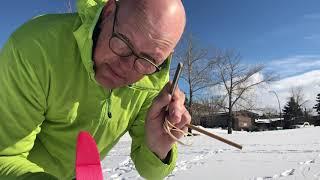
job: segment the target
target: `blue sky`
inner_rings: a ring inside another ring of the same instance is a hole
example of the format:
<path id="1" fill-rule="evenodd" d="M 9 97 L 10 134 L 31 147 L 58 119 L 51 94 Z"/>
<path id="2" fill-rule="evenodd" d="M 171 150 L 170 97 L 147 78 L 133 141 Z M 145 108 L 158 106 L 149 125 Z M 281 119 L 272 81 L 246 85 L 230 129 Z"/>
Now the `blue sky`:
<path id="1" fill-rule="evenodd" d="M 48 13 L 57 13 L 61 12 L 66 11 L 66 1 L 44 0 L 34 0 L 32 1 L 2 1 L 0 8 L 0 47 L 2 47 L 7 39 L 13 31 L 25 22 L 35 16 Z"/>
<path id="2" fill-rule="evenodd" d="M 299 0 L 267 0 L 263 1 L 247 0 L 235 1 L 237 0 L 217 0 L 213 1 L 207 0 L 198 1 L 192 0 L 183 0 L 187 13 L 187 31 L 193 33 L 196 38 L 206 46 L 214 46 L 220 48 L 226 48 L 233 49 L 242 54 L 244 62 L 253 63 L 268 63 L 275 60 L 290 58 L 297 56 L 317 56 L 320 52 L 320 0 L 311 0 L 305 1 Z M 4 44 L 9 35 L 24 22 L 33 17 L 40 14 L 61 12 L 66 10 L 66 1 L 40 0 L 24 1 L 19 2 L 19 8 L 16 2 L 12 1 L 5 1 L 0 8 L 0 48 Z M 291 72 L 287 74 L 283 74 L 283 77 L 295 74 Z M 297 72 L 297 74 L 308 71 L 306 69 Z"/>
<path id="3" fill-rule="evenodd" d="M 320 0 L 309 0 L 305 1 L 299 0 L 266 0 L 262 1 L 250 0 L 216 0 L 212 1 L 208 0 L 199 1 L 191 0 L 185 0 L 184 2 L 188 17 L 187 30 L 191 32 L 202 42 L 208 46 L 214 46 L 220 48 L 234 49 L 242 55 L 244 63 L 252 64 L 261 63 L 266 64 L 266 69 L 276 72 L 280 77 L 279 81 L 266 86 L 265 88 L 256 89 L 256 101 L 259 107 L 269 107 L 277 109 L 277 102 L 273 94 L 268 92 L 271 90 L 276 91 L 279 97 L 282 108 L 291 94 L 291 89 L 300 88 L 303 90 L 303 98 L 309 102 L 305 104 L 310 109 L 315 103 L 315 95 L 320 92 Z M 257 79 L 262 78 L 258 74 Z"/>
<path id="4" fill-rule="evenodd" d="M 188 17 L 188 25 L 187 29 L 195 34 L 199 38 L 204 40 L 209 44 L 224 48 L 233 48 L 237 50 L 249 61 L 265 61 L 268 59 L 282 58 L 288 56 L 300 54 L 312 54 L 319 53 L 320 47 L 320 1 L 316 0 L 301 1 L 289 0 L 267 0 L 263 1 L 247 0 L 235 1 L 237 0 L 217 0 L 213 1 L 205 0 L 201 4 L 197 1 L 189 0 L 185 1 Z"/>
<path id="5" fill-rule="evenodd" d="M 250 64 L 263 63 L 267 65 L 267 69 L 278 72 L 281 78 L 279 82 L 282 81 L 287 87 L 292 85 L 283 82 L 291 82 L 287 79 L 298 78 L 305 79 L 304 73 L 310 80 L 312 72 L 315 74 L 320 70 L 320 0 L 309 0 L 305 1 L 299 0 L 266 0 L 262 1 L 250 0 L 204 0 L 200 1 L 192 0 L 183 0 L 187 13 L 187 31 L 192 33 L 204 46 L 212 46 L 220 48 L 234 49 L 242 55 L 244 62 Z M 5 1 L 1 3 L 0 12 L 0 47 L 2 47 L 6 40 L 13 31 L 23 23 L 29 19 L 40 14 L 53 13 L 58 13 L 66 10 L 66 1 L 40 0 L 35 0 L 31 1 Z M 313 93 L 320 92 L 320 86 L 313 86 Z M 279 91 L 285 91 L 278 85 L 274 87 Z M 315 75 L 313 83 L 318 81 Z M 311 84 L 308 85 L 305 89 L 310 89 Z M 310 98 L 316 95 L 310 93 Z M 285 92 L 282 97 L 285 102 Z"/>

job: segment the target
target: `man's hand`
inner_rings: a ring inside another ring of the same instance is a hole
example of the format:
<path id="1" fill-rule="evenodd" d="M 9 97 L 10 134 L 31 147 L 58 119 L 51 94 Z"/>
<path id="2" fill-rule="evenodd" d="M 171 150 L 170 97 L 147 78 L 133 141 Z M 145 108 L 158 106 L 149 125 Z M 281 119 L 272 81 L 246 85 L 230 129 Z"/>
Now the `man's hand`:
<path id="1" fill-rule="evenodd" d="M 168 135 L 163 128 L 163 124 L 166 118 L 176 127 L 186 132 L 188 128 L 184 125 L 191 123 L 191 117 L 184 105 L 185 98 L 185 94 L 177 87 L 172 97 L 169 93 L 171 84 L 173 83 L 169 82 L 162 90 L 158 96 L 154 99 L 153 103 L 150 108 L 147 115 L 145 128 L 146 134 L 146 141 L 147 145 L 151 151 L 155 153 L 161 160 L 165 159 L 172 146 L 176 141 Z M 175 131 L 170 132 L 178 139 L 184 135 L 182 133 Z M 169 112 L 168 115 L 165 111 L 168 104 L 169 106 Z"/>

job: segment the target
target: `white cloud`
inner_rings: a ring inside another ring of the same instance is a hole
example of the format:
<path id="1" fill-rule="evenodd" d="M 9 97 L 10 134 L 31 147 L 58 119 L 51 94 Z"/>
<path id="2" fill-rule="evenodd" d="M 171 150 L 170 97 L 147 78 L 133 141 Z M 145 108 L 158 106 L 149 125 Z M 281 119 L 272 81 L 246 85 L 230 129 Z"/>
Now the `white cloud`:
<path id="1" fill-rule="evenodd" d="M 278 109 L 278 105 L 277 100 L 274 94 L 270 93 L 271 90 L 276 92 L 279 98 L 281 106 L 282 109 L 284 105 L 285 105 L 288 99 L 291 94 L 290 93 L 292 88 L 298 87 L 302 88 L 304 100 L 309 100 L 306 104 L 307 108 L 312 108 L 316 102 L 315 103 L 316 96 L 320 91 L 320 70 L 313 70 L 315 71 L 310 71 L 302 74 L 290 77 L 285 78 L 275 82 L 269 85 L 269 87 L 265 89 L 256 89 L 257 97 L 258 97 L 257 102 L 262 105 L 260 106 L 263 107 L 272 107 L 276 109 Z"/>
<path id="2" fill-rule="evenodd" d="M 291 89 L 296 87 L 302 88 L 303 92 L 303 98 L 308 102 L 304 105 L 309 109 L 314 106 L 316 102 L 315 100 L 318 93 L 320 93 L 320 70 L 311 71 L 301 74 L 285 78 L 278 81 L 273 82 L 270 84 L 264 84 L 256 87 L 249 92 L 249 97 L 255 100 L 255 108 L 272 108 L 279 112 L 279 107 L 277 99 L 274 93 L 270 91 L 275 91 L 278 96 L 280 104 L 282 110 L 291 95 Z M 216 95 L 220 95 L 225 94 L 225 89 L 221 86 L 218 86 L 211 88 L 211 93 Z M 251 77 L 250 83 L 255 82 L 261 81 L 263 79 L 263 75 L 260 72 Z"/>
<path id="3" fill-rule="evenodd" d="M 242 97 L 246 96 L 246 100 L 249 100 L 251 102 L 256 100 L 257 90 L 259 88 L 263 89 L 266 87 L 265 84 L 260 84 L 260 85 L 253 87 L 249 89 L 244 93 Z M 207 93 L 211 95 L 215 95 L 222 96 L 227 94 L 227 92 L 224 86 L 220 84 L 209 89 L 209 90 Z M 263 81 L 264 77 L 262 73 L 255 73 L 250 77 L 246 83 L 246 86 L 257 83 Z M 241 104 L 245 106 L 246 108 L 247 101 L 246 102 L 239 99 L 237 102 L 237 104 Z M 228 84 L 231 82 L 229 81 L 226 83 Z M 236 98 L 235 96 L 232 98 Z M 233 80 L 236 81 L 236 79 Z M 227 99 L 226 100 L 227 102 Z"/>
<path id="4" fill-rule="evenodd" d="M 303 95 L 304 99 L 308 102 L 304 105 L 308 108 L 312 108 L 315 104 L 316 95 L 320 92 L 320 55 L 314 54 L 316 55 L 302 55 L 290 56 L 290 57 L 272 60 L 267 64 L 266 69 L 276 73 L 280 76 L 281 79 L 270 84 L 263 84 L 250 90 L 248 94 L 251 98 L 255 99 L 255 103 L 257 108 L 265 108 L 270 107 L 275 109 L 279 112 L 278 102 L 275 95 L 269 91 L 275 91 L 278 95 L 280 102 L 281 108 L 282 110 L 288 100 L 291 95 L 291 90 L 298 87 L 303 90 Z M 226 93 L 223 86 L 217 86 L 210 89 L 211 94 L 222 95 Z M 249 83 L 257 82 L 262 80 L 264 78 L 262 73 L 258 73 L 252 76 Z"/>
<path id="5" fill-rule="evenodd" d="M 305 13 L 304 18 L 309 19 L 320 19 L 320 13 L 312 13 L 310 14 L 306 14 Z"/>
<path id="6" fill-rule="evenodd" d="M 257 100 L 257 104 L 261 104 L 261 107 L 272 107 L 278 110 L 278 105 L 276 97 L 274 94 L 270 93 L 270 91 L 275 91 L 279 97 L 281 108 L 283 108 L 291 94 L 291 89 L 298 87 L 302 88 L 303 92 L 304 99 L 309 101 L 305 105 L 309 108 L 313 107 L 315 103 L 316 94 L 320 93 L 320 55 L 297 55 L 285 58 L 272 60 L 267 65 L 267 69 L 277 73 L 282 77 L 281 80 L 272 83 L 265 89 L 257 89 L 256 92 L 258 98 Z"/>
<path id="7" fill-rule="evenodd" d="M 225 85 L 217 85 L 215 86 L 210 88 L 210 92 L 215 94 L 216 95 L 222 95 L 226 94 L 226 90 L 224 86 Z M 253 84 L 263 80 L 263 74 L 259 73 L 256 73 L 252 75 L 248 80 L 246 84 L 247 85 Z M 231 82 L 229 81 L 226 83 L 228 84 Z M 238 79 L 234 79 L 235 82 Z"/>
<path id="8" fill-rule="evenodd" d="M 320 55 L 296 55 L 298 56 L 293 56 L 285 58 L 278 59 L 272 60 L 267 65 L 267 69 L 279 73 L 281 77 L 286 77 L 303 73 L 313 70 L 320 69 Z"/>
<path id="9" fill-rule="evenodd" d="M 316 40 L 320 39 L 320 34 L 313 34 L 311 35 L 305 36 L 304 39 L 307 40 Z"/>

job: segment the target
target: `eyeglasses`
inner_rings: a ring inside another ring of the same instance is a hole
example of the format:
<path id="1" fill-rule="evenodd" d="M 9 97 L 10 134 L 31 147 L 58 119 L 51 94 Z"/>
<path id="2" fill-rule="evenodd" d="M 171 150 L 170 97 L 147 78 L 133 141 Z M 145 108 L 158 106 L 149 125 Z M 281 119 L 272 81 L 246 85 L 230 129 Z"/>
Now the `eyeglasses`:
<path id="1" fill-rule="evenodd" d="M 119 24 L 117 22 L 117 16 L 119 5 L 119 1 L 115 0 L 116 7 L 115 12 L 113 23 L 113 26 L 112 35 L 109 40 L 109 47 L 112 51 L 112 52 L 120 57 L 124 57 L 135 56 L 134 65 L 133 65 L 135 70 L 140 73 L 145 75 L 149 75 L 159 71 L 161 70 L 161 66 L 156 65 L 154 62 L 156 62 L 151 56 L 144 54 L 145 55 L 140 55 L 135 51 L 133 46 L 129 39 L 124 35 L 120 33 L 115 31 L 115 24 Z"/>

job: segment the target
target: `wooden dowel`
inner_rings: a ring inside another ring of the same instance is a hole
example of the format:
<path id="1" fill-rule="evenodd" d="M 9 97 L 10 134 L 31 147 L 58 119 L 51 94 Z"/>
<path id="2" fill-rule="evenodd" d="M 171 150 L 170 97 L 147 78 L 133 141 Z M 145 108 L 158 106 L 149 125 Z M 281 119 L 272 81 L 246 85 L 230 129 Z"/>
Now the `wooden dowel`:
<path id="1" fill-rule="evenodd" d="M 195 126 L 191 124 L 186 124 L 187 127 L 191 129 L 195 130 L 206 135 L 221 141 L 225 143 L 235 147 L 239 149 L 242 149 L 242 146 L 236 143 L 231 141 L 219 136 L 204 130 Z"/>

